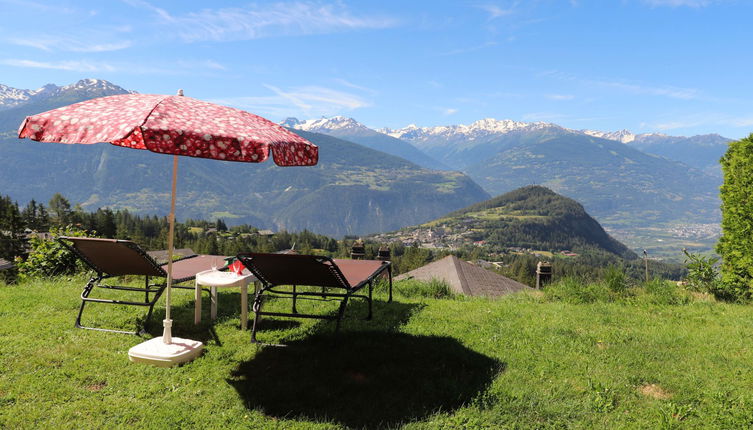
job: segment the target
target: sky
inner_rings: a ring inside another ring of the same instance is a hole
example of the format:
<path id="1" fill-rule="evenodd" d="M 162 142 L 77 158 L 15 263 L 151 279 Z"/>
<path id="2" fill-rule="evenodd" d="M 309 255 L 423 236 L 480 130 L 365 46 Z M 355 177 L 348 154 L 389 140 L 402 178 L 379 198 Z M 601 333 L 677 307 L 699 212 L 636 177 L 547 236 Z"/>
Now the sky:
<path id="1" fill-rule="evenodd" d="M 719 134 L 736 140 L 753 132 L 752 30 L 753 0 L 696 0 L 362 1 L 148 1 L 144 0 L 52 1 L 0 0 L 0 84 L 32 90 L 49 83 L 64 85 L 86 78 L 103 79 L 139 93 L 173 94 L 182 88 L 186 95 L 244 109 L 278 122 L 288 117 L 307 119 L 338 115 L 349 116 L 373 128 L 465 124 L 484 118 L 553 122 L 569 128 L 608 131 L 627 129 L 635 133 L 658 132 L 673 135 Z"/>

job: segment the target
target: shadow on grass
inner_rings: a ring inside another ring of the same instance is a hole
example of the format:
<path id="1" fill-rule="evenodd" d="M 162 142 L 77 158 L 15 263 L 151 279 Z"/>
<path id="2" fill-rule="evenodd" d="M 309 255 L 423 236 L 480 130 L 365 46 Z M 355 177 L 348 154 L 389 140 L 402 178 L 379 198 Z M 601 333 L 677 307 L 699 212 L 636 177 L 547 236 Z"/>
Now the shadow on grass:
<path id="1" fill-rule="evenodd" d="M 241 394 L 248 409 L 257 409 L 269 416 L 280 418 L 295 418 L 337 423 L 356 428 L 383 428 L 423 419 L 438 411 L 450 412 L 462 406 L 484 391 L 505 364 L 466 348 L 456 340 L 448 337 L 418 336 L 394 332 L 352 332 L 340 334 L 334 347 L 332 335 L 317 335 L 304 340 L 291 342 L 284 348 L 267 347 L 261 350 L 254 359 L 241 364 L 227 381 Z"/>
<path id="2" fill-rule="evenodd" d="M 394 330 L 406 322 L 417 306 L 394 303 L 382 303 L 390 312 L 374 314 L 383 318 L 366 331 L 344 331 L 335 335 L 328 321 L 318 325 L 317 334 L 305 339 L 288 342 L 285 347 L 262 347 L 252 360 L 241 363 L 228 379 L 228 383 L 236 389 L 248 408 L 258 410 L 269 416 L 281 419 L 304 419 L 336 423 L 355 428 L 383 428 L 423 419 L 438 411 L 449 412 L 463 406 L 485 390 L 498 373 L 504 370 L 505 364 L 467 348 L 454 339 L 447 337 L 410 335 Z M 344 326 L 347 330 L 350 321 L 346 320 Z"/>

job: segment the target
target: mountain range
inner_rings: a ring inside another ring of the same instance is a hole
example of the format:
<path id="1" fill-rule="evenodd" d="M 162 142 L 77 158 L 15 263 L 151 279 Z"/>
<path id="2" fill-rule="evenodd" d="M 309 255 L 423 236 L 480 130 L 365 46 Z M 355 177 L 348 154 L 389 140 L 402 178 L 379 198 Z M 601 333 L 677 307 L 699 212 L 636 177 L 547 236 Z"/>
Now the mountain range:
<path id="1" fill-rule="evenodd" d="M 678 137 L 655 133 L 635 135 L 627 131 L 608 133 L 586 130 L 573 130 L 552 123 L 538 122 L 531 123 L 487 118 L 468 125 L 428 127 L 409 126 L 399 129 L 382 129 L 378 132 L 407 142 L 453 169 L 465 172 L 493 196 L 530 184 L 541 184 L 580 202 L 604 224 L 616 227 L 654 225 L 669 223 L 714 223 L 720 221 L 718 188 L 721 183 L 718 160 L 725 151 L 729 140 L 717 135 Z M 317 120 L 319 130 L 326 132 L 344 119 Z"/>
<path id="2" fill-rule="evenodd" d="M 225 217 L 229 223 L 246 222 L 269 228 L 310 229 L 323 234 L 341 235 L 384 231 L 429 220 L 468 205 L 531 184 L 542 185 L 579 202 L 606 227 L 625 229 L 670 223 L 719 223 L 719 160 L 730 140 L 717 135 L 681 137 L 658 134 L 633 134 L 628 131 L 608 132 L 569 129 L 552 123 L 485 119 L 470 124 L 429 127 L 408 126 L 400 129 L 372 129 L 349 117 L 337 117 L 303 120 L 289 118 L 281 124 L 323 146 L 321 164 L 315 168 L 276 168 L 270 164 L 240 168 L 233 163 L 214 164 L 211 160 L 187 160 L 181 164 L 182 183 L 191 198 L 180 200 L 184 217 L 203 218 Z M 162 184 L 166 183 L 164 162 L 137 151 L 127 154 L 107 145 L 96 145 L 97 149 L 58 145 L 19 143 L 14 134 L 23 117 L 88 98 L 130 92 L 106 81 L 87 79 L 65 86 L 47 85 L 37 90 L 20 90 L 0 85 L 0 144 L 5 168 L 0 174 L 0 190 L 23 203 L 31 198 L 43 201 L 58 190 L 90 209 L 100 206 L 127 207 L 142 213 L 163 213 Z"/>
<path id="3" fill-rule="evenodd" d="M 9 87 L 0 83 L 0 110 L 9 109 L 18 106 L 42 101 L 42 102 L 60 97 L 71 97 L 75 98 L 86 97 L 92 98 L 107 95 L 126 93 L 132 92 L 124 89 L 107 81 L 94 79 L 83 79 L 75 83 L 64 86 L 58 86 L 54 84 L 47 84 L 37 90 L 20 89 Z"/>
<path id="4" fill-rule="evenodd" d="M 671 160 L 678 161 L 687 165 L 701 170 L 713 176 L 721 176 L 719 160 L 724 154 L 731 139 L 715 134 L 698 135 L 689 137 L 681 136 L 671 136 L 659 133 L 634 134 L 626 130 L 614 132 L 602 132 L 590 130 L 581 130 L 581 132 L 593 136 L 621 142 L 647 153 L 661 156 Z"/>
<path id="5" fill-rule="evenodd" d="M 181 218 L 207 219 L 222 218 L 231 224 L 246 223 L 263 228 L 284 229 L 296 231 L 306 229 L 333 236 L 354 235 L 390 230 L 426 221 L 490 196 L 463 173 L 424 169 L 404 159 L 330 136 L 298 130 L 297 132 L 320 147 L 320 163 L 314 167 L 279 167 L 270 162 L 261 164 L 231 163 L 182 157 L 180 163 L 177 215 Z M 9 125 L 0 139 L 3 167 L 0 171 L 0 191 L 23 203 L 33 198 L 44 203 L 57 191 L 87 210 L 102 207 L 121 208 L 148 214 L 166 214 L 168 209 L 170 158 L 151 153 L 104 144 L 88 145 L 68 145 L 20 140 L 15 137 L 15 131 L 27 113 L 36 113 L 66 104 L 90 98 L 92 92 L 101 95 L 102 82 L 93 80 L 66 87 L 51 97 L 29 100 L 25 103 L 0 111 L 0 123 Z M 127 91 L 119 87 L 111 87 L 105 93 L 122 93 Z"/>

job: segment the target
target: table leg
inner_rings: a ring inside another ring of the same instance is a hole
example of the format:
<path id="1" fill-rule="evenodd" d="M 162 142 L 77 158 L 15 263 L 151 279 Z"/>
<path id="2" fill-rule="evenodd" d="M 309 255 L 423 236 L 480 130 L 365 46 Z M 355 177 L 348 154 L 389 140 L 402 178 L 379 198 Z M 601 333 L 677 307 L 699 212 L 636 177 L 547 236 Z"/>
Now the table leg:
<path id="1" fill-rule="evenodd" d="M 195 325 L 199 325 L 201 318 L 201 286 L 197 283 L 199 282 L 195 282 L 195 320 L 194 318 Z"/>
<path id="2" fill-rule="evenodd" d="M 210 314 L 211 320 L 215 320 L 216 319 L 217 309 L 217 287 L 215 286 L 211 286 L 210 289 L 210 301 L 211 299 Z"/>
<path id="3" fill-rule="evenodd" d="M 243 282 L 241 285 L 241 329 L 246 331 L 248 322 L 248 282 Z"/>

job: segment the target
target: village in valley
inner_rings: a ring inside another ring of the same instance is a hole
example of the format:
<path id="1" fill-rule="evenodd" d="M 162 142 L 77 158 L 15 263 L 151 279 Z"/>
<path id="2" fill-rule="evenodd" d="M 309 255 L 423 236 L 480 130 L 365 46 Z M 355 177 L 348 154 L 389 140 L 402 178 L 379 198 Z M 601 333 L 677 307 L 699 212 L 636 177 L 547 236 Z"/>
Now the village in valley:
<path id="1" fill-rule="evenodd" d="M 375 241 L 381 243 L 400 243 L 405 246 L 415 246 L 428 249 L 450 251 L 455 251 L 469 247 L 476 247 L 483 248 L 487 251 L 489 256 L 500 256 L 504 254 L 526 254 L 543 257 L 552 257 L 552 252 L 514 246 L 501 246 L 489 243 L 485 240 L 475 240 L 478 233 L 471 226 L 477 219 L 469 217 L 460 220 L 459 225 L 452 225 L 445 223 L 432 226 L 425 225 L 412 228 L 402 229 L 398 231 L 378 234 L 369 237 Z M 566 257 L 576 257 L 579 255 L 569 250 L 559 250 L 558 255 Z"/>

